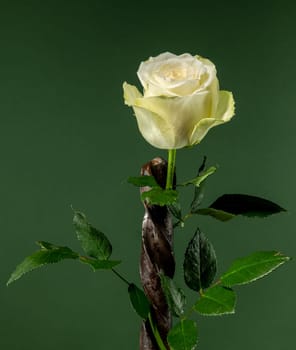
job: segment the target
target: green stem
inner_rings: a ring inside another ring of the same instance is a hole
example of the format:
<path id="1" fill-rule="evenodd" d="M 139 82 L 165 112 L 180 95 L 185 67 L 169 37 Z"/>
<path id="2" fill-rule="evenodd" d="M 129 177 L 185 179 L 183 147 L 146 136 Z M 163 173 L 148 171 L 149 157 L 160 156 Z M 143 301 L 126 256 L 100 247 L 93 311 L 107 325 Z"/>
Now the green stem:
<path id="1" fill-rule="evenodd" d="M 175 167 L 176 159 L 176 149 L 170 149 L 172 150 L 168 150 L 168 163 L 167 174 L 166 185 L 166 189 L 169 190 L 173 188 L 173 183 Z"/>
<path id="2" fill-rule="evenodd" d="M 113 268 L 111 269 L 114 274 L 118 277 L 125 283 L 126 283 L 129 287 L 131 283 L 126 279 L 118 272 Z"/>
<path id="3" fill-rule="evenodd" d="M 157 328 L 154 323 L 150 312 L 148 315 L 149 322 L 154 336 L 158 346 L 160 350 L 166 350 L 166 348 L 162 340 Z"/>

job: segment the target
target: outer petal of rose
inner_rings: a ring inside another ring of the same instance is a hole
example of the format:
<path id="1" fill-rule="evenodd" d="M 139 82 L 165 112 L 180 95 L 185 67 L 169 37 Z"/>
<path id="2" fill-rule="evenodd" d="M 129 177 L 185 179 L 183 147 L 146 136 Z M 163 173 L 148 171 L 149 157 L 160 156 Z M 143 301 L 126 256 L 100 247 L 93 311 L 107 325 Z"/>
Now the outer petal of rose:
<path id="1" fill-rule="evenodd" d="M 234 101 L 231 93 L 226 91 L 220 91 L 217 109 L 213 108 L 211 98 L 211 94 L 205 91 L 199 94 L 190 96 L 170 98 L 160 97 L 142 98 L 142 96 L 135 86 L 124 83 L 124 91 L 125 103 L 133 107 L 137 118 L 139 129 L 143 136 L 149 143 L 158 148 L 169 149 L 175 148 L 175 149 L 199 143 L 207 133 L 210 128 L 230 120 L 234 113 Z"/>
<path id="2" fill-rule="evenodd" d="M 123 84 L 124 98 L 125 104 L 127 104 L 129 106 L 133 106 L 134 102 L 136 98 L 141 98 L 142 96 L 142 95 L 135 86 L 129 84 L 125 82 Z"/>
<path id="3" fill-rule="evenodd" d="M 235 104 L 234 100 L 233 95 L 231 92 L 225 91 L 220 91 L 219 94 L 219 100 L 216 113 L 215 114 L 216 119 L 220 119 L 226 122 L 230 121 L 233 116 L 234 116 L 235 112 Z"/>
<path id="4" fill-rule="evenodd" d="M 202 119 L 199 123 L 197 123 L 192 133 L 192 135 L 190 139 L 190 145 L 194 145 L 200 143 L 201 140 L 205 137 L 207 133 L 211 128 L 215 126 L 223 123 L 223 121 L 222 120 L 218 120 L 214 118 L 204 118 L 206 119 Z"/>
<path id="5" fill-rule="evenodd" d="M 203 119 L 195 125 L 190 140 L 190 144 L 193 145 L 199 143 L 206 135 L 209 130 L 213 127 L 226 122 L 230 121 L 234 114 L 234 101 L 232 93 L 227 91 L 219 91 L 219 101 L 216 113 L 215 112 L 215 117 L 211 118 L 207 118 Z"/>
<path id="6" fill-rule="evenodd" d="M 171 125 L 158 115 L 146 109 L 137 106 L 133 106 L 139 129 L 142 135 L 148 143 L 157 148 L 164 149 L 173 149 L 178 148 L 176 142 L 175 131 Z"/>
<path id="7" fill-rule="evenodd" d="M 171 146 L 176 149 L 190 145 L 190 137 L 195 126 L 200 120 L 211 116 L 212 110 L 212 96 L 206 91 L 199 94 L 182 97 L 171 97 L 173 98 L 163 97 L 137 98 L 134 101 L 134 105 L 149 111 L 159 116 L 167 124 L 174 135 L 174 142 Z"/>
<path id="8" fill-rule="evenodd" d="M 174 148 L 175 142 L 174 130 L 172 128 L 165 119 L 163 119 L 158 115 L 154 113 L 149 110 L 139 107 L 135 106 L 137 100 L 142 98 L 141 94 L 136 87 L 125 82 L 123 85 L 125 103 L 129 106 L 133 107 L 137 121 L 140 132 L 147 142 L 157 148 L 166 149 L 170 149 Z"/>

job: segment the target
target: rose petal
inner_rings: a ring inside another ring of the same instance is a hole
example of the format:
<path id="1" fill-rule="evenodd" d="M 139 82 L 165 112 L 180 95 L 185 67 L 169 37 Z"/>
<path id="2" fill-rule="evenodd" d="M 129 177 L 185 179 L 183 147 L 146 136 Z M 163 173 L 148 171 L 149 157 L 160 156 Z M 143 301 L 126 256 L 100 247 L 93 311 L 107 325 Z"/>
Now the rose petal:
<path id="1" fill-rule="evenodd" d="M 155 57 L 151 57 L 147 60 L 141 63 L 137 73 L 143 87 L 145 97 L 164 96 L 168 97 L 179 96 L 185 96 L 193 94 L 197 92 L 210 89 L 213 81 L 216 77 L 216 69 L 214 64 L 209 60 L 199 56 L 193 56 L 186 53 L 181 55 L 177 55 L 166 52 Z"/>
<path id="2" fill-rule="evenodd" d="M 227 91 L 219 91 L 219 100 L 215 117 L 218 119 L 222 119 L 225 123 L 231 120 L 235 113 L 235 107 L 233 95 L 231 92 Z"/>
<path id="3" fill-rule="evenodd" d="M 195 125 L 192 134 L 190 138 L 190 142 L 193 146 L 193 144 L 198 144 L 206 135 L 209 130 L 213 127 L 226 122 L 230 121 L 234 114 L 234 101 L 232 93 L 227 91 L 219 91 L 219 100 L 216 113 L 214 118 L 209 118 L 203 119 Z"/>
<path id="4" fill-rule="evenodd" d="M 223 91 L 217 91 L 218 80 L 213 86 L 211 91 L 203 91 L 194 95 L 179 97 L 147 97 L 145 99 L 135 86 L 125 83 L 123 84 L 125 103 L 130 106 L 133 107 L 140 132 L 146 140 L 156 148 L 165 149 L 176 149 L 181 148 L 199 143 L 211 128 L 222 123 L 229 121 L 234 114 L 234 100 L 231 92 Z"/>
<path id="5" fill-rule="evenodd" d="M 162 137 L 167 138 L 165 134 L 169 129 L 176 137 L 168 137 L 171 141 L 169 149 L 178 149 L 190 145 L 190 138 L 192 131 L 197 123 L 202 119 L 211 116 L 212 110 L 212 104 L 211 95 L 205 91 L 203 93 L 182 97 L 175 97 L 171 98 L 163 97 L 137 98 L 134 101 L 134 106 L 136 106 L 151 112 L 159 117 L 168 126 L 161 130 Z"/>
<path id="6" fill-rule="evenodd" d="M 213 127 L 222 123 L 224 122 L 222 120 L 218 120 L 214 118 L 204 118 L 206 119 L 202 119 L 199 123 L 197 123 L 193 130 L 192 134 L 190 138 L 190 144 L 193 145 L 198 144 L 206 135 L 209 130 Z"/>
<path id="7" fill-rule="evenodd" d="M 166 149 L 170 149 L 170 146 L 174 144 L 175 139 L 173 131 L 170 125 L 163 119 L 158 115 L 146 109 L 141 108 L 136 106 L 138 100 L 142 100 L 142 96 L 136 87 L 125 82 L 123 85 L 125 103 L 129 106 L 133 107 L 137 121 L 139 129 L 142 135 L 146 140 L 148 142 L 157 148 Z"/>
<path id="8" fill-rule="evenodd" d="M 175 148 L 175 134 L 171 124 L 168 123 L 158 115 L 146 109 L 141 108 L 136 106 L 133 106 L 139 129 L 142 135 L 146 141 L 155 147 L 161 149 L 171 149 Z"/>
<path id="9" fill-rule="evenodd" d="M 142 95 L 135 86 L 129 84 L 125 82 L 123 84 L 124 97 L 124 101 L 126 105 L 131 106 L 133 105 L 136 98 L 138 98 L 142 97 Z"/>

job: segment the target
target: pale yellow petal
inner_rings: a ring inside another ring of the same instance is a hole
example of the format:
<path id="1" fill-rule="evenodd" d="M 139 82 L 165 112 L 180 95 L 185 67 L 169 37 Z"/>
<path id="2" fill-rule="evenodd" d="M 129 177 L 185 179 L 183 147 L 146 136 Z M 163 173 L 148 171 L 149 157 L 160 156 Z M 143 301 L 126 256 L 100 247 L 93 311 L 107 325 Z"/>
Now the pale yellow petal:
<path id="1" fill-rule="evenodd" d="M 161 97 L 139 98 L 135 99 L 135 105 L 148 110 L 158 115 L 173 127 L 180 136 L 186 136 L 188 138 L 188 133 L 194 126 L 197 122 L 206 117 L 210 117 L 212 110 L 210 93 L 203 92 L 202 93 L 194 95 L 182 97 Z"/>
<path id="2" fill-rule="evenodd" d="M 151 144 L 155 147 L 163 149 L 169 149 L 174 148 L 175 141 L 175 137 L 174 132 L 171 125 L 167 123 L 167 121 L 157 114 L 150 110 L 139 107 L 140 104 L 139 101 L 144 100 L 141 94 L 136 87 L 125 82 L 123 85 L 124 95 L 125 104 L 132 107 L 135 113 L 139 129 L 143 137 Z"/>
<path id="3" fill-rule="evenodd" d="M 143 97 L 136 87 L 124 82 L 123 86 L 125 103 L 133 108 L 141 134 L 150 144 L 157 148 L 166 149 L 176 149 L 199 143 L 211 128 L 222 123 L 229 121 L 234 114 L 234 102 L 232 94 L 226 91 L 221 91 L 216 94 L 217 85 L 213 87 L 212 91 L 206 91 L 193 95 L 181 97 Z"/>
<path id="4" fill-rule="evenodd" d="M 225 91 L 220 91 L 219 94 L 219 100 L 216 113 L 215 112 L 215 117 L 216 119 L 220 119 L 226 122 L 230 121 L 231 119 L 234 115 L 235 109 L 233 95 L 231 92 Z"/>
<path id="5" fill-rule="evenodd" d="M 152 112 L 157 115 L 170 126 L 170 129 L 174 136 L 174 141 L 171 145 L 171 148 L 178 149 L 186 146 L 190 144 L 190 136 L 195 125 L 204 117 L 209 117 L 211 113 L 211 96 L 206 92 L 204 92 L 199 94 L 190 96 L 182 97 L 167 98 L 163 97 L 141 98 L 135 100 L 136 105 Z"/>
<path id="6" fill-rule="evenodd" d="M 195 125 L 190 140 L 190 145 L 194 145 L 199 143 L 206 135 L 209 130 L 213 127 L 217 125 L 221 124 L 224 122 L 222 120 L 218 120 L 214 118 L 205 118 Z"/>
<path id="7" fill-rule="evenodd" d="M 230 121 L 234 114 L 234 101 L 232 93 L 227 91 L 219 91 L 219 100 L 216 113 L 214 117 L 202 119 L 199 123 L 196 124 L 193 130 L 190 140 L 190 144 L 196 144 L 200 142 L 206 135 L 209 130 L 213 127 L 226 122 Z"/>
<path id="8" fill-rule="evenodd" d="M 142 135 L 148 143 L 152 145 L 157 148 L 164 149 L 172 149 L 176 148 L 175 138 L 175 134 L 171 124 L 167 123 L 163 118 L 149 110 L 135 106 L 133 106 L 139 129 Z"/>
<path id="9" fill-rule="evenodd" d="M 141 98 L 142 96 L 142 95 L 136 87 L 125 82 L 123 84 L 124 98 L 125 104 L 127 104 L 129 106 L 133 106 L 136 98 Z"/>

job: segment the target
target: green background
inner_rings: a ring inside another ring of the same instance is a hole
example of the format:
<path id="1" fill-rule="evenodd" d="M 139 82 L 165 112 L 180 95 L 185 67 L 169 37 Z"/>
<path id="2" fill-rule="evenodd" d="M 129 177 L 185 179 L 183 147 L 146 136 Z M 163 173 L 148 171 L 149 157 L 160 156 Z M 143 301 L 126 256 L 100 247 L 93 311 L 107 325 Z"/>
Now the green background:
<path id="1" fill-rule="evenodd" d="M 105 5 L 98 1 L 2 1 L 0 5 L 0 142 L 1 162 L 0 203 L 1 207 L 0 326 L 0 348 L 10 350 L 137 349 L 140 320 L 130 307 L 126 286 L 109 272 L 93 273 L 88 267 L 71 261 L 37 270 L 7 288 L 5 284 L 16 264 L 37 248 L 33 241 L 43 240 L 80 249 L 73 230 L 71 206 L 86 213 L 90 221 L 108 235 L 114 246 L 113 257 L 124 260 L 119 270 L 132 281 L 139 282 L 138 267 L 141 225 L 143 210 L 137 189 L 125 183 L 128 176 L 137 175 L 142 164 L 156 156 L 166 156 L 165 152 L 155 149 L 144 141 L 139 133 L 131 110 L 122 103 L 122 81 L 138 84 L 136 72 L 141 61 L 165 51 L 198 54 L 208 57 L 216 64 L 221 88 L 233 91 L 236 101 L 236 116 L 229 124 L 213 129 L 198 147 L 177 152 L 178 179 L 184 180 L 193 176 L 204 155 L 208 156 L 209 165 L 218 164 L 220 170 L 208 181 L 206 205 L 223 193 L 244 193 L 255 194 L 273 200 L 289 210 L 287 214 L 276 215 L 266 220 L 238 218 L 225 224 L 205 217 L 192 219 L 183 231 L 177 231 L 175 237 L 176 258 L 178 263 L 177 280 L 183 286 L 181 271 L 182 254 L 197 225 L 205 232 L 214 244 L 222 273 L 234 258 L 259 250 L 279 250 L 291 256 L 295 256 L 295 156 L 295 34 L 295 8 L 292 1 L 217 2 L 187 1 L 178 6 L 168 3 L 139 2 L 135 5 L 112 1 Z M 216 318 L 198 318 L 201 349 L 276 349 L 287 350 L 295 347 L 295 266 L 293 261 L 270 276 L 251 285 L 237 288 L 239 295 L 236 315 Z M 185 200 L 191 200 L 187 190 Z"/>

